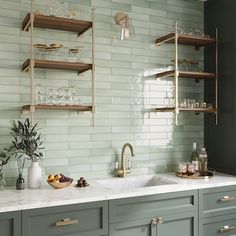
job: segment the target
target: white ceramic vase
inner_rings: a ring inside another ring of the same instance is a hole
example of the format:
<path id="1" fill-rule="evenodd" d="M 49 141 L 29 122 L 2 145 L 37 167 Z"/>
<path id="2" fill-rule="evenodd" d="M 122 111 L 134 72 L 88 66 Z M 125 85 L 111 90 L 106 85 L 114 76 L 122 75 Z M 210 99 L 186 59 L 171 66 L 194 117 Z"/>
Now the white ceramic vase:
<path id="1" fill-rule="evenodd" d="M 29 188 L 33 188 L 36 189 L 41 187 L 42 171 L 41 167 L 40 167 L 38 162 L 33 162 L 32 160 L 31 165 L 28 169 L 28 186 Z"/>

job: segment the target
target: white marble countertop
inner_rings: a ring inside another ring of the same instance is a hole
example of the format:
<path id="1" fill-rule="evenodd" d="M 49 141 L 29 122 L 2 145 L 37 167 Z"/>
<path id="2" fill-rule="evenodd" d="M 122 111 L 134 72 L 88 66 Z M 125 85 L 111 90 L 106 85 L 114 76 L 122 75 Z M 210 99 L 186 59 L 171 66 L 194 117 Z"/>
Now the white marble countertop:
<path id="1" fill-rule="evenodd" d="M 17 190 L 14 188 L 8 188 L 3 191 L 0 191 L 0 212 L 4 212 L 38 208 L 54 206 L 58 206 L 72 204 L 114 199 L 149 195 L 190 190 L 225 186 L 236 185 L 236 176 L 232 176 L 218 173 L 212 178 L 206 179 L 187 179 L 176 177 L 174 173 L 165 173 L 156 175 L 169 181 L 173 181 L 174 183 L 165 185 L 145 187 L 114 189 L 110 189 L 103 186 L 94 180 L 88 180 L 90 186 L 85 188 L 78 188 L 73 185 L 63 189 L 54 189 L 48 185 L 44 185 L 39 189 L 31 189 Z M 129 179 L 133 177 L 125 177 Z M 142 179 L 142 176 L 137 177 Z M 112 178 L 117 180 L 117 177 Z"/>

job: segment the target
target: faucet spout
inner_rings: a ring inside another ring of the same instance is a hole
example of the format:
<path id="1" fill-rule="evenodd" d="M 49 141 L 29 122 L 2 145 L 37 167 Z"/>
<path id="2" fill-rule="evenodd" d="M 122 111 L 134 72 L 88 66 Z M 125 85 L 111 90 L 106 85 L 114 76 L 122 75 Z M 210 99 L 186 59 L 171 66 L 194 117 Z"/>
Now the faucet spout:
<path id="1" fill-rule="evenodd" d="M 125 157 L 124 152 L 125 154 L 126 147 L 129 147 L 130 151 L 132 156 L 134 156 L 133 146 L 129 143 L 125 143 L 122 148 L 121 157 L 121 169 L 119 171 L 119 176 L 121 177 L 125 177 L 127 171 L 125 165 Z"/>

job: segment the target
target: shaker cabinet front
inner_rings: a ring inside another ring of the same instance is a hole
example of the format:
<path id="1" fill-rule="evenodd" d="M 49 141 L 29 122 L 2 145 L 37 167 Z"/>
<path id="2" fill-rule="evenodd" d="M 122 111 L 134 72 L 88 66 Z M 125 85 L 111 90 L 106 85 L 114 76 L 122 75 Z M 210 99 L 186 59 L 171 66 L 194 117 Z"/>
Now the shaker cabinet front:
<path id="1" fill-rule="evenodd" d="M 109 231 L 109 236 L 167 236 L 171 235 L 180 236 L 198 236 L 198 215 L 197 211 L 198 203 L 198 196 L 197 191 L 184 191 L 180 192 L 160 194 L 148 196 L 119 199 L 109 201 L 109 220 L 110 224 Z"/>
<path id="2" fill-rule="evenodd" d="M 15 212 L 12 212 L 0 213 L 0 235 L 3 236 L 21 236 L 21 212 L 19 211 Z"/>

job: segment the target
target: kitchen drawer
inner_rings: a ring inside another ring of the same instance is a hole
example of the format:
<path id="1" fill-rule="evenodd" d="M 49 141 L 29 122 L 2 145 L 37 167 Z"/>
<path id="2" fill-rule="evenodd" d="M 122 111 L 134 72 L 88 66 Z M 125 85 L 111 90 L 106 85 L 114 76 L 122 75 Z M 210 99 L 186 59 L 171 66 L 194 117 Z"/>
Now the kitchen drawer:
<path id="1" fill-rule="evenodd" d="M 26 210 L 22 212 L 22 235 L 27 236 L 89 236 L 93 236 L 104 235 L 108 234 L 108 201 L 100 201 L 102 202 L 87 203 L 54 207 L 41 208 L 37 209 L 30 210 Z"/>
<path id="2" fill-rule="evenodd" d="M 214 217 L 207 219 L 201 219 L 199 222 L 199 235 L 202 236 L 221 236 L 219 235 L 226 236 L 235 236 L 236 234 L 236 214 L 231 214 L 229 215 Z"/>
<path id="3" fill-rule="evenodd" d="M 171 214 L 175 214 L 183 212 L 193 211 L 197 211 L 198 203 L 198 196 L 197 191 L 181 191 L 181 192 L 162 194 L 140 197 L 134 197 L 122 199 L 118 199 L 109 201 L 109 218 L 111 223 L 122 222 L 122 221 L 131 220 L 142 219 L 146 217 L 150 217 L 161 216 Z"/>
<path id="4" fill-rule="evenodd" d="M 202 218 L 218 216 L 223 214 L 227 214 L 236 213 L 236 187 L 235 185 L 233 186 L 221 187 L 199 190 L 199 217 Z"/>
<path id="5" fill-rule="evenodd" d="M 17 212 L 10 212 L 0 213 L 0 236 L 20 236 L 21 234 L 21 212 L 19 211 L 15 211 Z"/>

